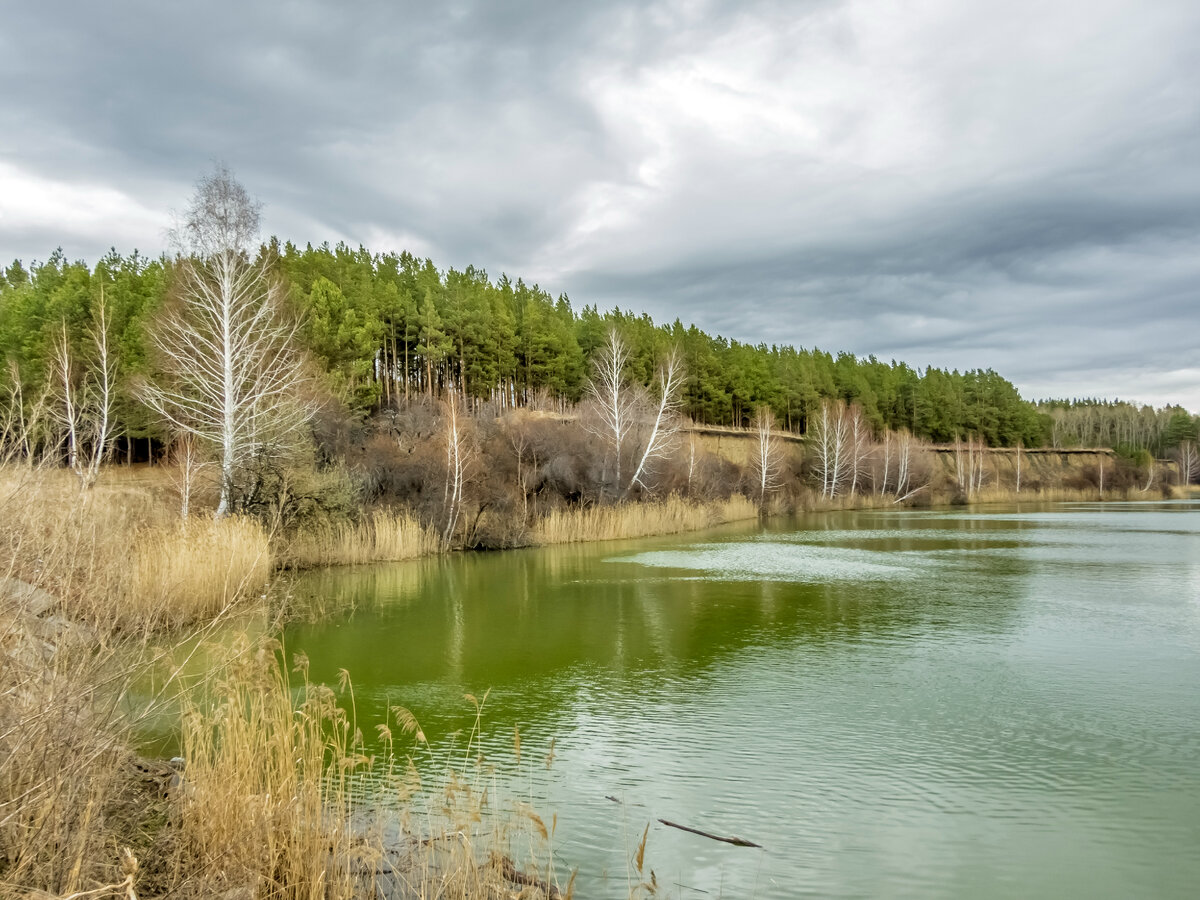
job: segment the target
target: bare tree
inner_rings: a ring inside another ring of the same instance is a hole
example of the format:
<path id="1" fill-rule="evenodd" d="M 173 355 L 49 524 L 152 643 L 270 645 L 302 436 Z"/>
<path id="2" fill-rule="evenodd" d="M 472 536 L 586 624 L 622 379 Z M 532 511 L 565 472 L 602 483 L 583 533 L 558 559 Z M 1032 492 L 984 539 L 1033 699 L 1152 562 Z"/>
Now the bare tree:
<path id="1" fill-rule="evenodd" d="M 1176 453 L 1177 460 L 1179 465 L 1179 480 L 1181 484 L 1187 485 L 1200 478 L 1200 453 L 1195 442 L 1190 440 L 1185 440 L 1180 443 Z"/>
<path id="2" fill-rule="evenodd" d="M 881 495 L 887 491 L 887 487 L 889 476 L 889 472 L 891 461 L 891 431 L 885 427 L 883 435 L 884 439 L 882 450 L 883 464 L 882 476 L 878 479 L 873 479 L 876 494 Z"/>
<path id="3" fill-rule="evenodd" d="M 840 401 L 825 400 L 822 404 L 819 415 L 812 423 L 810 438 L 816 454 L 816 470 L 821 480 L 821 497 L 832 498 L 841 493 L 850 474 L 851 438 L 851 425 L 844 404 Z"/>
<path id="4" fill-rule="evenodd" d="M 960 488 L 968 499 L 972 497 L 982 489 L 985 476 L 986 448 L 982 440 L 970 435 L 964 445 L 961 438 L 956 438 L 954 458 L 955 478 Z"/>
<path id="5" fill-rule="evenodd" d="M 194 434 L 187 433 L 179 436 L 172 445 L 171 456 L 175 464 L 177 475 L 176 484 L 180 497 L 180 517 L 186 520 L 189 516 L 192 496 L 195 490 L 196 480 L 202 470 L 209 464 L 201 455 L 201 448 Z"/>
<path id="6" fill-rule="evenodd" d="M 51 368 L 57 392 L 55 408 L 55 416 L 64 430 L 68 467 L 73 471 L 78 471 L 80 416 L 78 408 L 80 404 L 77 366 L 71 348 L 67 325 L 64 319 L 54 339 L 52 347 Z"/>
<path id="7" fill-rule="evenodd" d="M 37 449 L 49 411 L 51 388 L 49 383 L 44 384 L 36 399 L 27 406 L 23 389 L 20 369 L 15 360 L 9 360 L 9 372 L 10 382 L 5 410 L 0 425 L 0 464 L 7 464 L 20 459 L 28 466 L 34 466 Z"/>
<path id="8" fill-rule="evenodd" d="M 689 498 L 692 494 L 692 484 L 696 469 L 696 439 L 694 435 L 690 435 L 688 442 L 687 467 L 687 474 L 686 491 Z"/>
<path id="9" fill-rule="evenodd" d="M 850 485 L 849 492 L 852 497 L 857 493 L 862 465 L 870 454 L 871 446 L 867 426 L 860 407 L 856 403 L 845 412 L 848 419 Z"/>
<path id="10" fill-rule="evenodd" d="M 220 168 L 200 181 L 184 224 L 178 233 L 192 255 L 180 257 L 180 295 L 151 332 L 151 343 L 161 356 L 167 379 L 142 386 L 141 399 L 180 435 L 188 435 L 215 449 L 221 468 L 218 516 L 230 513 L 236 472 L 256 455 L 295 440 L 313 413 L 312 405 L 299 399 L 297 385 L 303 368 L 295 344 L 297 324 L 284 321 L 281 309 L 283 290 L 268 272 L 266 259 L 253 263 L 248 256 L 258 228 L 259 206 L 225 168 Z"/>
<path id="11" fill-rule="evenodd" d="M 1022 461 L 1023 449 L 1023 441 L 1018 441 L 1016 445 L 1016 470 L 1015 491 L 1019 496 L 1021 488 Z"/>
<path id="12" fill-rule="evenodd" d="M 768 496 L 781 486 L 782 456 L 778 439 L 775 432 L 775 422 L 773 412 L 767 406 L 760 406 L 756 411 L 754 423 L 755 437 L 750 465 L 758 490 L 760 507 L 765 505 Z"/>
<path id="13" fill-rule="evenodd" d="M 507 418 L 504 434 L 510 447 L 515 455 L 517 484 L 521 494 L 522 506 L 522 524 L 527 524 L 529 520 L 529 509 L 528 502 L 531 489 L 536 482 L 539 470 L 539 460 L 536 447 L 533 442 L 526 423 L 520 420 L 517 416 L 510 414 Z"/>
<path id="14" fill-rule="evenodd" d="M 462 513 L 464 498 L 464 489 L 468 468 L 473 456 L 473 449 L 469 442 L 460 408 L 460 401 L 454 391 L 447 393 L 445 420 L 446 462 L 446 478 L 443 503 L 444 521 L 442 536 L 442 545 L 448 548 L 454 536 Z"/>
<path id="15" fill-rule="evenodd" d="M 79 363 L 73 354 L 66 322 L 61 322 L 61 329 L 53 344 L 51 366 L 57 394 L 56 415 L 64 431 L 69 466 L 78 477 L 83 488 L 91 488 L 98 479 L 101 464 L 111 449 L 113 438 L 112 424 L 117 363 L 109 347 L 107 307 L 102 289 L 94 314 L 95 321 L 87 331 L 95 355 L 90 361 Z"/>
<path id="16" fill-rule="evenodd" d="M 897 434 L 897 473 L 894 493 L 898 499 L 908 496 L 911 468 L 912 435 L 906 430 Z"/>
<path id="17" fill-rule="evenodd" d="M 673 348 L 658 368 L 658 381 L 660 392 L 660 399 L 647 442 L 629 485 L 630 490 L 636 483 L 649 490 L 643 479 L 656 461 L 664 459 L 675 449 L 682 423 L 679 413 L 684 375 L 683 360 L 677 348 Z"/>
<path id="18" fill-rule="evenodd" d="M 626 385 L 624 372 L 629 356 L 628 349 L 616 329 L 612 327 L 596 357 L 593 375 L 587 386 L 588 395 L 594 400 L 599 422 L 595 431 L 608 445 L 613 457 L 616 490 L 621 491 L 621 458 L 634 424 L 637 405 L 637 395 Z"/>

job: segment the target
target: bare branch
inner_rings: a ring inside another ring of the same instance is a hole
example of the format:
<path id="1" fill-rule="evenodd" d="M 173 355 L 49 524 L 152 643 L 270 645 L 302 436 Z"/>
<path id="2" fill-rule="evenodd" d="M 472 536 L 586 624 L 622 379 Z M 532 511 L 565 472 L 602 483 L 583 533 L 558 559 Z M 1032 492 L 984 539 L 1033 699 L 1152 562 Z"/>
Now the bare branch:
<path id="1" fill-rule="evenodd" d="M 759 490 L 759 506 L 765 506 L 768 496 L 781 486 L 782 459 L 779 443 L 775 433 L 775 422 L 773 413 L 769 407 L 762 406 L 757 409 L 754 422 L 756 442 L 750 462 Z"/>
<path id="2" fill-rule="evenodd" d="M 302 360 L 295 341 L 298 324 L 286 322 L 281 312 L 282 289 L 271 277 L 265 262 L 251 263 L 245 254 L 257 230 L 259 208 L 224 167 L 200 182 L 185 224 L 186 237 L 197 257 L 181 260 L 181 301 L 160 320 L 150 336 L 169 378 L 164 382 L 144 385 L 140 396 L 179 436 L 193 438 L 214 449 L 221 462 L 221 491 L 217 515 L 229 513 L 232 501 L 235 473 L 263 451 L 292 442 L 314 413 L 314 404 L 302 400 L 297 389 L 303 378 Z"/>
<path id="3" fill-rule="evenodd" d="M 630 490 L 634 484 L 640 484 L 648 490 L 648 486 L 641 480 L 647 473 L 648 468 L 654 461 L 666 458 L 675 448 L 682 423 L 679 416 L 684 375 L 683 360 L 677 348 L 673 348 L 659 368 L 658 375 L 661 397 L 647 444 L 630 482 Z"/>

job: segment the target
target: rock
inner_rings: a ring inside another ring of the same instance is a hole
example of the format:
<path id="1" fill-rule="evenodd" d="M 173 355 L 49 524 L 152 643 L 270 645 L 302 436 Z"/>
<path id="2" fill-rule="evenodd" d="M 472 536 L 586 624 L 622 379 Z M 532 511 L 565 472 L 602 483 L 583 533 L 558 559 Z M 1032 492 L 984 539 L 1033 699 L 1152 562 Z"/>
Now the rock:
<path id="1" fill-rule="evenodd" d="M 19 579 L 7 576 L 0 576 L 0 600 L 17 605 L 27 612 L 35 616 L 41 616 L 57 604 L 57 599 L 49 593 L 37 587 Z"/>

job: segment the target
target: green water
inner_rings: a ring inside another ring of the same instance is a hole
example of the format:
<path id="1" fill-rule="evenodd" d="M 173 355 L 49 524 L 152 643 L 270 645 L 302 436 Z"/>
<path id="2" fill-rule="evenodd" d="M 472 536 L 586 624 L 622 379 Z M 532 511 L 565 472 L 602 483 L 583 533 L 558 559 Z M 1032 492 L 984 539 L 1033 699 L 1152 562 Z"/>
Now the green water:
<path id="1" fill-rule="evenodd" d="M 580 869 L 577 897 L 627 897 L 627 860 L 648 822 L 646 861 L 668 896 L 741 898 L 1190 897 L 1200 896 L 1200 505 L 1182 503 L 941 512 L 848 513 L 669 539 L 484 555 L 313 574 L 298 589 L 355 604 L 353 616 L 288 630 L 286 647 L 309 654 L 313 678 L 335 684 L 339 667 L 353 674 L 360 721 L 381 721 L 388 703 L 412 708 L 437 751 L 474 718 L 461 695 L 490 690 L 483 717 L 489 757 L 539 810 L 558 813 L 557 859 Z M 656 824 L 658 817 L 763 844 L 763 850 L 727 846 Z M 522 730 L 523 763 L 511 759 L 513 725 Z M 541 762 L 553 738 L 556 758 L 549 769 Z"/>

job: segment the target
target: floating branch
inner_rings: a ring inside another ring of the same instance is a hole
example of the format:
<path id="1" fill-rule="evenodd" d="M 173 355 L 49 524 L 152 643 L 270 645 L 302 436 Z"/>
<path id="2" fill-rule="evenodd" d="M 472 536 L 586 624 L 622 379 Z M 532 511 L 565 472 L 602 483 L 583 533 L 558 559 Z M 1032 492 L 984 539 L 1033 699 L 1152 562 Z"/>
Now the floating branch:
<path id="1" fill-rule="evenodd" d="M 739 837 L 724 837 L 679 824 L 660 818 L 658 821 L 663 825 L 708 838 L 717 841 L 726 843 L 737 846 L 758 848 L 762 850 L 762 845 L 753 842 Z"/>

